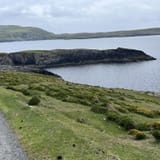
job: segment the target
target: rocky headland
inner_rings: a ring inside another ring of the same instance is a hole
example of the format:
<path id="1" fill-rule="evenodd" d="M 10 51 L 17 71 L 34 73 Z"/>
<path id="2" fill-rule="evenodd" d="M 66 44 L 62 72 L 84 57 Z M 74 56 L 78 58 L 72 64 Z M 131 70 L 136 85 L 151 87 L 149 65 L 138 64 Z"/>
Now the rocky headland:
<path id="1" fill-rule="evenodd" d="M 29 72 L 33 72 L 45 74 L 51 74 L 43 69 L 54 67 L 64 66 L 81 65 L 87 64 L 106 63 L 120 63 L 137 62 L 142 61 L 155 60 L 155 58 L 149 55 L 148 55 L 142 51 L 138 50 L 122 48 L 118 48 L 116 49 L 101 50 L 89 49 L 69 49 L 47 50 L 36 50 L 24 51 L 12 53 L 6 54 L 8 53 L 1 53 L 0 56 L 0 66 L 1 64 L 0 70 L 12 70 Z"/>

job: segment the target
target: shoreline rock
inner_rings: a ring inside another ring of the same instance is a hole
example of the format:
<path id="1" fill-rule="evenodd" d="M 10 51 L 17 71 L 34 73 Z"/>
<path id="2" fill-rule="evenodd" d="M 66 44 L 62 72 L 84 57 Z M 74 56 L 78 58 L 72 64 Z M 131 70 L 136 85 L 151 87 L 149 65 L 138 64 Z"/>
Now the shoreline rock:
<path id="1" fill-rule="evenodd" d="M 109 63 L 121 63 L 138 62 L 143 61 L 156 60 L 157 59 L 153 57 L 148 55 L 142 51 L 138 50 L 122 48 L 118 48 L 116 49 L 101 50 L 89 49 L 69 49 L 47 50 L 42 50 L 24 51 L 12 53 L 7 54 L 3 53 L 0 54 L 0 70 L 12 70 L 26 72 L 31 72 L 44 74 L 57 76 L 60 77 L 60 76 L 50 73 L 49 71 L 45 70 L 47 68 L 65 66 L 84 65 L 88 64 Z"/>

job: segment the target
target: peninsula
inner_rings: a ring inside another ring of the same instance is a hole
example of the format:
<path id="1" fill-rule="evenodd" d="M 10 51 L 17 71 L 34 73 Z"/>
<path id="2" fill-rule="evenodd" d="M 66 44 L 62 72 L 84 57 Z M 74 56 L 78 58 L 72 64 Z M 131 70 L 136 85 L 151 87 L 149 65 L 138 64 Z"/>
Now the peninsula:
<path id="1" fill-rule="evenodd" d="M 12 53 L 7 54 L 5 53 L 1 53 L 0 56 L 0 60 L 1 70 L 12 69 L 17 69 L 21 71 L 25 70 L 26 71 L 33 72 L 44 73 L 44 69 L 52 67 L 66 66 L 79 65 L 89 64 L 104 63 L 120 63 L 135 62 L 142 61 L 155 60 L 155 58 L 144 53 L 143 51 L 131 49 L 122 48 L 119 48 L 115 49 L 102 50 L 88 49 L 69 49 L 47 50 L 37 50 L 23 51 Z"/>

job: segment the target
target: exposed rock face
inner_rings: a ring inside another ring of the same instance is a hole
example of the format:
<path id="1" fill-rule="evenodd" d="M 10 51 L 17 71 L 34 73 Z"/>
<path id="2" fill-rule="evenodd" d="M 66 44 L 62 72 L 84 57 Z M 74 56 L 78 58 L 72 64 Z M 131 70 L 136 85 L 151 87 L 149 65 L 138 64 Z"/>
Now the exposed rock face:
<path id="1" fill-rule="evenodd" d="M 152 60 L 156 59 L 144 53 L 144 52 L 137 50 L 118 48 L 119 49 L 101 50 L 80 49 L 61 50 L 41 51 L 26 51 L 22 52 L 12 53 L 8 55 L 9 59 L 11 59 L 13 65 L 30 65 L 43 66 L 52 67 L 62 65 L 75 65 L 84 64 L 106 62 L 130 62 L 139 61 Z"/>
<path id="2" fill-rule="evenodd" d="M 41 69 L 49 67 L 63 66 L 70 65 L 78 65 L 96 63 L 109 63 L 113 62 L 117 63 L 134 62 L 138 61 L 155 60 L 155 58 L 150 56 L 146 54 L 142 51 L 130 49 L 118 48 L 117 49 L 103 50 L 83 49 L 64 49 L 45 51 L 25 51 L 7 54 L 0 54 L 0 65 L 4 65 L 17 66 L 18 70 L 23 70 L 24 66 L 25 66 L 25 71 L 26 71 L 28 67 L 28 71 L 34 72 L 34 68 L 36 68 L 36 73 L 38 70 L 38 68 Z M 42 69 L 40 72 L 43 73 Z M 20 66 L 21 66 L 22 69 L 20 69 Z"/>
<path id="3" fill-rule="evenodd" d="M 12 61 L 13 60 L 9 57 L 4 53 L 0 53 L 0 65 L 13 65 Z"/>

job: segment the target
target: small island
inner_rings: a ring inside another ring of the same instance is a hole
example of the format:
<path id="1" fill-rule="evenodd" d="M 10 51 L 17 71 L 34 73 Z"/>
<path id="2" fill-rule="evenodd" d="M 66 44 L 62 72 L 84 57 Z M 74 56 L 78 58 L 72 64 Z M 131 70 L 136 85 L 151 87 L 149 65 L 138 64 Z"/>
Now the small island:
<path id="1" fill-rule="evenodd" d="M 36 50 L 24 51 L 12 53 L 7 54 L 3 53 L 0 54 L 0 60 L 1 70 L 10 70 L 14 69 L 15 70 L 32 72 L 45 73 L 44 69 L 54 67 L 65 66 L 82 65 L 87 64 L 108 63 L 120 63 L 137 62 L 142 61 L 155 60 L 155 58 L 151 56 L 144 53 L 143 51 L 131 49 L 122 48 L 119 48 L 115 49 L 102 50 L 88 49 L 69 49 L 47 50 Z"/>

